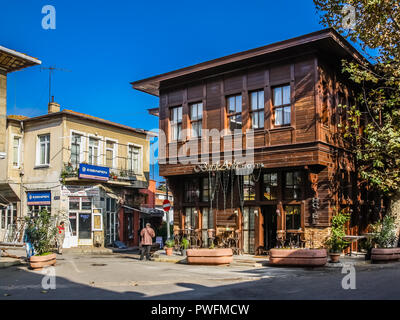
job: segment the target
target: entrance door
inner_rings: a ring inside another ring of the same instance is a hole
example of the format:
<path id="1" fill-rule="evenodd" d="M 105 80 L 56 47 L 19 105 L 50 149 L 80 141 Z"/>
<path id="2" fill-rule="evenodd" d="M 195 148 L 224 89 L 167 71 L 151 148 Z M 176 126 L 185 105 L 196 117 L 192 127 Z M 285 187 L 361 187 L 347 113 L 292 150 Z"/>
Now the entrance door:
<path id="1" fill-rule="evenodd" d="M 79 218 L 78 221 L 79 229 L 78 233 L 79 237 L 79 245 L 92 245 L 92 217 L 91 213 L 80 213 L 78 214 Z"/>
<path id="2" fill-rule="evenodd" d="M 264 226 L 263 224 L 264 232 L 264 246 L 266 250 L 268 250 L 275 247 L 276 246 L 277 226 L 277 216 L 276 211 L 277 207 L 274 205 L 269 205 L 271 206 L 266 206 L 262 208 L 262 210 L 264 218 Z"/>

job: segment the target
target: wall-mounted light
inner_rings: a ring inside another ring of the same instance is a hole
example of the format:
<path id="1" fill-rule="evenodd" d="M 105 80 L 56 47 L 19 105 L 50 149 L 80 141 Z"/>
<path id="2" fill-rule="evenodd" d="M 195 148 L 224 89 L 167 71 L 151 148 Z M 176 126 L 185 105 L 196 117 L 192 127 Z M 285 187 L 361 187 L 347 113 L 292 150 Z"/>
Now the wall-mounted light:
<path id="1" fill-rule="evenodd" d="M 257 217 L 258 215 L 258 210 L 254 210 L 254 213 Z"/>
<path id="2" fill-rule="evenodd" d="M 277 209 L 276 212 L 277 216 L 281 216 L 281 213 L 279 209 Z"/>
<path id="3" fill-rule="evenodd" d="M 238 215 L 238 210 L 234 210 L 234 213 L 237 217 Z"/>

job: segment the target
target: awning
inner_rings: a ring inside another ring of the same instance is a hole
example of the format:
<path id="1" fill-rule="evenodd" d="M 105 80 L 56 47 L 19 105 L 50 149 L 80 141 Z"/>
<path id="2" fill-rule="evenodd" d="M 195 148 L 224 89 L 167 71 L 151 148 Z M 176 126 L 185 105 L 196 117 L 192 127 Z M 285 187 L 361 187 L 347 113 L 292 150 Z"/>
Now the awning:
<path id="1" fill-rule="evenodd" d="M 134 211 L 140 211 L 139 209 L 131 207 L 126 205 L 122 205 L 122 209 L 123 208 L 129 212 L 129 211 L 133 212 Z"/>
<path id="2" fill-rule="evenodd" d="M 108 197 L 118 200 L 120 200 L 123 198 L 121 197 L 116 193 L 116 191 L 115 193 L 113 189 L 101 184 L 99 184 L 98 187 L 102 188 L 106 193 Z"/>
<path id="3" fill-rule="evenodd" d="M 164 216 L 164 212 L 165 211 L 154 208 L 149 208 L 141 207 L 140 210 L 141 214 L 143 214 L 147 216 L 156 217 L 162 217 Z"/>
<path id="4" fill-rule="evenodd" d="M 1 184 L 0 185 L 0 203 L 2 203 L 7 205 L 13 202 L 17 202 L 20 201 L 19 197 L 11 186 L 7 183 L 3 183 Z"/>

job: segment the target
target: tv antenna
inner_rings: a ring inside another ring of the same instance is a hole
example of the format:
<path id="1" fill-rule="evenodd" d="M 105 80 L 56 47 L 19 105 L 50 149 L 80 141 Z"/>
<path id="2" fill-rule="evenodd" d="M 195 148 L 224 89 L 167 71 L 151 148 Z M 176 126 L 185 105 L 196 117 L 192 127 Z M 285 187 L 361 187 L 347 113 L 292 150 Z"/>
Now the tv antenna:
<path id="1" fill-rule="evenodd" d="M 48 70 L 49 72 L 49 103 L 51 102 L 52 92 L 51 93 L 52 86 L 51 88 L 52 80 L 52 75 L 54 71 L 70 72 L 72 71 L 64 69 L 58 68 L 55 67 L 57 66 L 51 66 L 47 67 L 41 67 L 40 70 Z"/>

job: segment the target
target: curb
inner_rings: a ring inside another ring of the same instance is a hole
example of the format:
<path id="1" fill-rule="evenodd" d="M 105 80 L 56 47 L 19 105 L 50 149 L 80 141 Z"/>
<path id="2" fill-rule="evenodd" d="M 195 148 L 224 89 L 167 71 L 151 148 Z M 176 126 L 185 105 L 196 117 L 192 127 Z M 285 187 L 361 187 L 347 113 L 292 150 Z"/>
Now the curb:
<path id="1" fill-rule="evenodd" d="M 5 258 L 1 258 L 0 261 L 0 269 L 18 265 L 22 265 L 23 263 L 20 259 Z M 6 261 L 2 261 L 5 260 L 6 259 Z"/>

